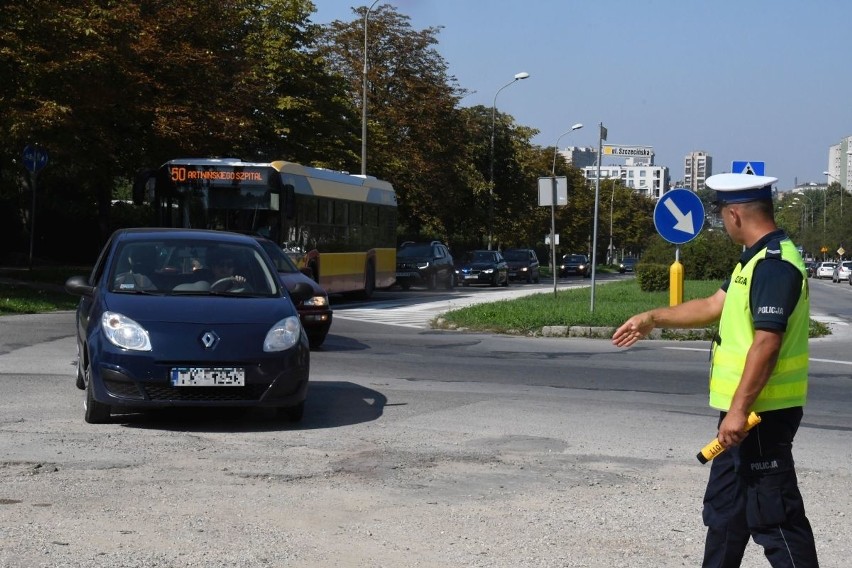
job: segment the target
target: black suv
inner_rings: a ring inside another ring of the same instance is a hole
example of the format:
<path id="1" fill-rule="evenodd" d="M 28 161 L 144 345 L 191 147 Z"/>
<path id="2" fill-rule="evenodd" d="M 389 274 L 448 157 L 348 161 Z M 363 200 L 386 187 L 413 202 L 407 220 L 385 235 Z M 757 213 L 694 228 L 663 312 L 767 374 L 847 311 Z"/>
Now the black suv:
<path id="1" fill-rule="evenodd" d="M 418 243 L 409 241 L 402 244 L 397 251 L 396 270 L 396 281 L 404 291 L 415 285 L 424 285 L 431 290 L 436 289 L 442 283 L 446 289 L 452 289 L 455 284 L 454 261 L 447 247 L 439 241 L 425 242 Z"/>
<path id="2" fill-rule="evenodd" d="M 507 249 L 502 253 L 509 266 L 509 280 L 524 280 L 528 283 L 540 283 L 540 264 L 535 251 L 531 249 Z"/>

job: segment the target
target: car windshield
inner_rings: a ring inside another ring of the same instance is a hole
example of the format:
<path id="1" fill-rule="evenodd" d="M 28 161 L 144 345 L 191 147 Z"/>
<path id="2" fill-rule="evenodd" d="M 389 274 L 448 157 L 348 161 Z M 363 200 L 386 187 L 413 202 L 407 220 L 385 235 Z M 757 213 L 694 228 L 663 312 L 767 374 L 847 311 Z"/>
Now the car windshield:
<path id="1" fill-rule="evenodd" d="M 584 263 L 586 260 L 584 256 L 580 255 L 566 255 L 563 259 L 564 261 L 569 262 L 580 263 Z"/>
<path id="2" fill-rule="evenodd" d="M 624 258 L 622 261 L 622 263 L 626 265 L 633 264 L 636 262 L 634 258 L 631 258 L 627 257 L 629 258 Z"/>
<path id="3" fill-rule="evenodd" d="M 465 254 L 465 262 L 496 262 L 497 258 L 493 252 L 485 250 L 478 250 Z"/>
<path id="4" fill-rule="evenodd" d="M 504 258 L 508 261 L 525 261 L 529 260 L 529 253 L 525 250 L 508 250 L 503 253 Z"/>
<path id="5" fill-rule="evenodd" d="M 245 244 L 172 238 L 156 240 L 135 240 L 120 244 L 116 250 L 109 275 L 110 291 L 118 293 L 175 294 L 224 294 L 236 296 L 270 296 L 279 294 L 278 280 L 261 254 L 256 248 Z"/>
<path id="6" fill-rule="evenodd" d="M 273 241 L 263 240 L 259 240 L 261 245 L 272 260 L 275 265 L 278 272 L 285 273 L 293 273 L 300 272 L 294 263 L 286 253 L 277 245 Z"/>
<path id="7" fill-rule="evenodd" d="M 397 257 L 405 258 L 422 257 L 427 257 L 431 256 L 432 248 L 430 244 L 410 244 L 404 246 L 397 251 Z"/>

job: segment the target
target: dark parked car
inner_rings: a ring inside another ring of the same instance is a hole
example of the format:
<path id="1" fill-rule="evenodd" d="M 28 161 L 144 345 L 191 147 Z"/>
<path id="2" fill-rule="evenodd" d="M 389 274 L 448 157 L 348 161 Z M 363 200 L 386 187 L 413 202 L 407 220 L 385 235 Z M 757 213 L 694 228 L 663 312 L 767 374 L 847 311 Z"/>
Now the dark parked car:
<path id="1" fill-rule="evenodd" d="M 104 247 L 89 277 L 73 276 L 66 281 L 66 291 L 81 298 L 75 315 L 78 357 L 77 387 L 85 391 L 84 418 L 89 423 L 109 422 L 113 410 L 179 406 L 186 407 L 212 406 L 225 407 L 261 406 L 277 408 L 282 417 L 293 422 L 302 419 L 308 384 L 310 356 L 309 341 L 294 304 L 313 296 L 313 287 L 300 282 L 288 294 L 268 257 L 254 237 L 227 232 L 184 229 L 124 229 L 115 232 Z"/>
<path id="2" fill-rule="evenodd" d="M 396 281 L 405 291 L 414 285 L 425 285 L 428 289 L 434 290 L 441 284 L 449 290 L 455 286 L 454 261 L 447 247 L 439 241 L 430 242 L 404 242 L 397 251 Z"/>
<path id="3" fill-rule="evenodd" d="M 559 268 L 559 277 L 565 277 L 571 275 L 580 275 L 584 277 L 590 276 L 591 272 L 591 267 L 587 256 L 583 254 L 565 254 L 562 258 Z"/>
<path id="4" fill-rule="evenodd" d="M 277 269 L 279 277 L 290 293 L 299 282 L 312 286 L 313 292 L 311 296 L 295 303 L 302 324 L 307 334 L 311 348 L 316 348 L 322 345 L 329 331 L 332 322 L 333 314 L 326 291 L 316 282 L 306 274 L 299 270 L 288 254 L 272 240 L 262 237 L 255 237 L 272 260 Z"/>
<path id="5" fill-rule="evenodd" d="M 462 262 L 458 264 L 455 272 L 457 282 L 465 286 L 472 284 L 488 284 L 492 286 L 509 286 L 508 264 L 500 252 L 488 250 L 475 250 L 465 254 Z"/>
<path id="6" fill-rule="evenodd" d="M 510 280 L 523 280 L 529 283 L 540 283 L 540 264 L 535 251 L 531 249 L 507 249 L 502 253 L 509 266 L 509 276 Z"/>
<path id="7" fill-rule="evenodd" d="M 633 272 L 635 270 L 635 266 L 637 261 L 635 258 L 630 257 L 626 257 L 622 259 L 619 265 L 619 273 Z"/>

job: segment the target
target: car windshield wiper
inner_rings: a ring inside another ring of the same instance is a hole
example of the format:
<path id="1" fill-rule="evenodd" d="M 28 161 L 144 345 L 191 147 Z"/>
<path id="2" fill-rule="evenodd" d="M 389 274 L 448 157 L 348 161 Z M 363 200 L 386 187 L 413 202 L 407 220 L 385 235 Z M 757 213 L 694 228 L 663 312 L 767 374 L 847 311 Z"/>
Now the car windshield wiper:
<path id="1" fill-rule="evenodd" d="M 112 292 L 118 294 L 143 295 L 163 295 L 166 293 L 164 291 L 156 290 L 130 289 L 112 289 Z"/>

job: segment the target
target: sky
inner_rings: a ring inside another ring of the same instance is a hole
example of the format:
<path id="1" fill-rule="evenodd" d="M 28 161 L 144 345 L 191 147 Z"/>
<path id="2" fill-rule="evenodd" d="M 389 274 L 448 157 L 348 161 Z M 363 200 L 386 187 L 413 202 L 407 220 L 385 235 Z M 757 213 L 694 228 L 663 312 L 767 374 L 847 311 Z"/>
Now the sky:
<path id="1" fill-rule="evenodd" d="M 847 0 L 633 0 L 584 1 L 572 0 L 379 0 L 409 17 L 413 30 L 440 27 L 437 48 L 461 88 L 474 92 L 460 101 L 462 106 L 484 105 L 512 115 L 517 123 L 540 131 L 531 142 L 545 147 L 598 146 L 598 124 L 606 126 L 609 144 L 653 146 L 657 165 L 668 166 L 672 182 L 683 178 L 683 159 L 691 151 L 705 151 L 713 157 L 713 173 L 730 172 L 733 161 L 764 162 L 766 175 L 779 178 L 776 188 L 782 191 L 807 182 L 825 183 L 829 148 L 852 134 L 852 52 L 849 31 L 852 20 L 852 3 Z M 354 5 L 351 0 L 313 0 L 317 10 L 311 19 L 316 23 L 356 19 L 351 6 L 371 5 L 372 0 Z M 519 72 L 529 73 L 529 77 L 501 90 Z M 577 122 L 585 126 L 558 139 Z"/>

